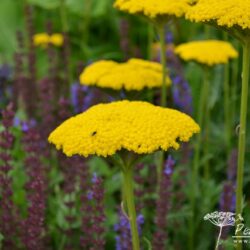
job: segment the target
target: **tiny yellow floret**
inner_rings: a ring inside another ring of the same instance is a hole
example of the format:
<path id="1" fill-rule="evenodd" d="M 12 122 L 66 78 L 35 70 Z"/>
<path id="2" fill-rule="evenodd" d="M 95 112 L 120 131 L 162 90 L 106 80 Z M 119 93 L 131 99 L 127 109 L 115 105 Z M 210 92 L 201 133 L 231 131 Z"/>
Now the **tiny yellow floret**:
<path id="1" fill-rule="evenodd" d="M 80 83 L 83 85 L 93 86 L 97 86 L 103 88 L 110 88 L 115 90 L 119 90 L 124 89 L 128 91 L 136 90 L 137 91 L 141 90 L 144 88 L 150 88 L 161 87 L 162 83 L 162 68 L 161 64 L 140 59 L 134 58 L 124 63 L 119 63 L 109 60 L 104 60 L 96 62 L 86 67 L 80 76 Z M 169 77 L 167 77 L 167 85 L 171 85 L 171 81 Z"/>
<path id="2" fill-rule="evenodd" d="M 195 5 L 188 9 L 186 14 L 186 18 L 192 21 L 201 22 L 216 22 L 216 24 L 220 26 L 224 26 L 230 28 L 232 27 L 244 29 L 250 29 L 250 0 L 199 0 Z"/>
<path id="3" fill-rule="evenodd" d="M 238 53 L 230 43 L 222 41 L 214 40 L 206 40 L 202 41 L 194 41 L 183 44 L 180 45 L 175 48 L 175 53 L 180 56 L 183 60 L 188 61 L 194 61 L 198 63 L 210 66 L 213 66 L 219 64 L 226 64 L 231 59 L 236 58 L 238 57 Z"/>
<path id="4" fill-rule="evenodd" d="M 62 149 L 67 156 L 71 156 L 77 154 L 86 157 L 90 155 L 96 155 L 106 157 L 114 154 L 122 149 L 133 152 L 137 154 L 148 154 L 158 150 L 162 150 L 166 151 L 170 148 L 179 149 L 179 142 L 188 142 L 194 133 L 198 133 L 200 129 L 193 119 L 187 115 L 176 110 L 155 106 L 149 103 L 140 101 L 129 101 L 125 100 L 106 104 L 100 104 L 92 107 L 85 112 L 69 119 L 64 122 L 51 133 L 48 139 L 50 143 L 54 143 L 58 150 Z"/>

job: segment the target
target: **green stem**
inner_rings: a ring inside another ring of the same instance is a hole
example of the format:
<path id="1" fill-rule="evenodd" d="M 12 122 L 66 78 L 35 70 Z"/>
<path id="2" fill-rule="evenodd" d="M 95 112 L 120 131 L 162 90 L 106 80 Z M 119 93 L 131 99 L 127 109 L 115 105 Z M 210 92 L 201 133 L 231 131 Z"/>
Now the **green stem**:
<path id="1" fill-rule="evenodd" d="M 165 36 L 165 32 L 164 25 L 162 24 L 158 26 L 158 30 L 160 41 L 160 50 L 162 69 L 162 84 L 161 101 L 161 106 L 166 107 L 167 105 L 167 85 L 166 81 L 167 75 L 167 70 L 166 65 L 167 67 L 166 49 Z"/>
<path id="2" fill-rule="evenodd" d="M 237 180 L 236 195 L 236 214 L 242 214 L 243 208 L 243 187 L 244 167 L 245 159 L 246 137 L 246 124 L 247 116 L 248 94 L 249 73 L 250 63 L 250 40 L 248 40 L 244 43 L 243 48 L 243 61 L 242 84 L 241 101 L 240 116 L 240 130 L 239 134 L 238 155 Z M 242 244 L 238 242 L 237 246 L 237 250 L 241 250 L 242 248 Z"/>
<path id="3" fill-rule="evenodd" d="M 230 99 L 230 95 L 229 76 L 229 64 L 227 64 L 225 65 L 224 82 L 224 86 L 223 84 L 224 90 L 224 107 L 225 125 L 225 142 L 227 150 L 228 155 L 229 154 L 231 147 L 231 116 Z"/>
<path id="4" fill-rule="evenodd" d="M 197 134 L 197 140 L 195 145 L 194 154 L 194 159 L 192 173 L 191 179 L 191 183 L 192 191 L 190 199 L 191 205 L 191 210 L 192 214 L 190 218 L 189 225 L 189 248 L 190 250 L 194 249 L 194 242 L 195 228 L 194 223 L 195 225 L 195 212 L 196 206 L 195 208 L 196 203 L 195 201 L 197 197 L 198 185 L 198 176 L 200 164 L 200 154 L 202 142 L 202 133 Z M 201 128 L 202 130 L 203 128 L 204 118 L 204 114 L 206 110 L 207 101 L 209 88 L 209 69 L 205 67 L 204 72 L 204 83 L 203 83 L 200 97 L 198 114 L 197 117 L 197 121 Z"/>
<path id="5" fill-rule="evenodd" d="M 124 166 L 123 170 L 124 186 L 125 198 L 126 204 L 128 211 L 128 216 L 130 220 L 130 225 L 132 237 L 132 240 L 133 250 L 140 250 L 140 246 L 139 237 L 136 219 L 136 212 L 134 199 L 133 182 L 133 167 L 131 166 Z"/>
<path id="6" fill-rule="evenodd" d="M 233 125 L 235 123 L 236 113 L 236 106 L 237 96 L 238 90 L 237 92 L 238 87 L 238 83 L 239 67 L 239 62 L 238 60 L 234 60 L 233 64 L 232 75 L 232 79 L 231 96 L 231 101 L 232 99 L 231 108 L 231 124 Z M 236 45 L 237 50 L 239 50 L 239 45 L 237 42 Z"/>
<path id="7" fill-rule="evenodd" d="M 157 186 L 158 184 L 157 188 L 161 187 L 160 186 L 163 169 L 164 159 L 164 152 L 162 151 L 158 152 L 157 153 Z"/>
<path id="8" fill-rule="evenodd" d="M 85 7 L 83 19 L 82 32 L 82 50 L 86 59 L 88 56 L 88 49 L 89 35 L 89 31 L 91 19 L 91 15 L 92 3 L 93 0 L 87 0 L 85 3 Z"/>
<path id="9" fill-rule="evenodd" d="M 167 63 L 166 52 L 165 33 L 165 25 L 160 23 L 158 26 L 158 33 L 160 40 L 160 50 L 162 69 L 162 82 L 161 101 L 161 106 L 166 107 L 167 105 L 167 85 L 166 81 L 167 75 Z M 158 172 L 158 186 L 159 186 L 161 178 L 162 171 L 164 159 L 164 152 L 160 151 L 158 155 L 157 174 Z"/>
<path id="10" fill-rule="evenodd" d="M 197 121 L 201 128 L 202 129 L 203 129 L 204 121 L 204 115 L 206 112 L 207 101 L 209 94 L 208 95 L 209 89 L 209 70 L 210 69 L 206 68 L 204 70 L 204 83 L 203 83 L 200 97 L 198 114 L 197 117 Z M 195 147 L 194 159 L 193 168 L 193 185 L 196 185 L 197 183 L 197 178 L 199 169 L 200 161 L 200 154 L 202 142 L 202 133 L 199 133 L 197 137 L 197 141 Z"/>
<path id="11" fill-rule="evenodd" d="M 154 31 L 153 27 L 151 23 L 149 23 L 148 26 L 148 46 L 147 50 L 148 48 L 147 54 L 148 60 L 152 60 L 152 47 L 154 39 Z"/>
<path id="12" fill-rule="evenodd" d="M 60 15 L 61 19 L 62 31 L 65 33 L 69 32 L 68 31 L 68 21 L 66 11 L 65 4 L 65 0 L 60 0 Z"/>
<path id="13" fill-rule="evenodd" d="M 210 152 L 209 148 L 210 144 L 209 142 L 210 136 L 210 125 L 211 113 L 211 109 L 209 104 L 210 88 L 210 72 L 208 67 L 204 68 L 204 83 L 206 86 L 206 98 L 204 101 L 204 130 L 205 134 L 203 143 L 204 145 L 204 151 L 203 155 L 206 156 L 208 156 Z M 207 181 L 210 177 L 210 159 L 208 158 L 205 163 L 204 168 L 204 176 Z"/>
<path id="14" fill-rule="evenodd" d="M 210 141 L 210 128 L 211 110 L 208 102 L 205 109 L 204 130 L 205 134 L 205 135 L 203 143 L 204 147 L 204 151 L 203 155 L 206 156 L 208 156 L 210 152 L 209 145 L 210 147 L 209 139 Z M 204 177 L 207 181 L 210 177 L 210 159 L 208 158 L 205 163 L 204 170 Z M 211 95 L 210 94 L 210 85 L 208 82 L 207 96 Z"/>
<path id="15" fill-rule="evenodd" d="M 231 135 L 232 123 L 231 116 L 230 97 L 230 88 L 229 84 L 230 80 L 230 65 L 228 62 L 224 67 L 224 82 L 223 86 L 224 92 L 224 107 L 225 131 L 225 145 L 227 149 L 227 155 L 231 154 L 230 153 L 231 147 Z M 224 33 L 224 40 L 227 41 L 228 41 L 228 33 Z"/>

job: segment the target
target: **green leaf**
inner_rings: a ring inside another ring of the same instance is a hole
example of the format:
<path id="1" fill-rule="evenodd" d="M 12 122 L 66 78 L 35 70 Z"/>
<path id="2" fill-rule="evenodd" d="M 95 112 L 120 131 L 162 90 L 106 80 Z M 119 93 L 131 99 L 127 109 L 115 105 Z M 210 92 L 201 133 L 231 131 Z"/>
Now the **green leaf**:
<path id="1" fill-rule="evenodd" d="M 60 5 L 60 0 L 28 0 L 28 3 L 38 6 L 45 9 L 54 9 L 59 7 Z"/>
<path id="2" fill-rule="evenodd" d="M 22 30 L 23 24 L 23 7 L 21 3 L 21 1 L 17 1 L 1 0 L 0 3 L 0 28 L 1 32 L 0 41 L 0 64 L 2 60 L 3 61 L 9 61 L 13 58 L 13 54 L 16 50 L 17 48 L 16 35 L 17 30 Z"/>

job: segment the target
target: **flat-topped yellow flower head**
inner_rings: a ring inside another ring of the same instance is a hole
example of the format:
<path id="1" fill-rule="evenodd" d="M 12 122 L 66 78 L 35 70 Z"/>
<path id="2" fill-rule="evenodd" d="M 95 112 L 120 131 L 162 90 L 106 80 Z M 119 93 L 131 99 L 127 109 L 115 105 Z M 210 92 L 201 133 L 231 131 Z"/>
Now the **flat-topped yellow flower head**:
<path id="1" fill-rule="evenodd" d="M 46 48 L 49 44 L 51 44 L 55 46 L 59 47 L 63 45 L 64 39 L 62 34 L 57 33 L 50 35 L 46 33 L 38 33 L 33 36 L 33 42 L 35 46 L 40 47 Z"/>
<path id="2" fill-rule="evenodd" d="M 195 5 L 189 8 L 186 14 L 186 18 L 198 22 L 215 22 L 219 26 L 224 26 L 228 28 L 234 27 L 234 28 L 243 30 L 250 29 L 250 0 L 199 0 Z"/>
<path id="3" fill-rule="evenodd" d="M 48 44 L 50 40 L 50 36 L 46 33 L 37 33 L 39 34 L 35 34 L 33 37 L 33 42 L 35 46 L 37 46 L 46 47 Z"/>
<path id="4" fill-rule="evenodd" d="M 162 83 L 162 69 L 161 64 L 140 59 L 133 58 L 135 59 L 131 59 L 125 63 L 119 63 L 112 61 L 108 60 L 104 60 L 96 62 L 88 66 L 83 72 L 80 76 L 80 83 L 83 85 L 93 86 L 97 86 L 103 88 L 110 88 L 115 90 L 119 90 L 124 89 L 128 91 L 132 91 L 133 90 L 138 91 L 144 88 L 148 88 L 161 87 Z M 169 77 L 167 79 L 167 84 L 170 85 L 171 81 Z"/>
<path id="5" fill-rule="evenodd" d="M 50 43 L 54 45 L 55 46 L 59 47 L 63 45 L 64 40 L 63 35 L 59 33 L 54 33 L 56 34 L 52 34 L 50 37 Z"/>
<path id="6" fill-rule="evenodd" d="M 131 14 L 136 14 L 145 16 L 151 19 L 166 18 L 172 17 L 172 16 L 176 17 L 180 17 L 184 15 L 187 10 L 189 6 L 188 4 L 189 0 L 134 0 L 116 0 L 115 4 L 114 2 L 114 7 L 122 11 L 123 11 L 127 12 Z"/>
<path id="7" fill-rule="evenodd" d="M 187 115 L 175 110 L 152 105 L 150 103 L 139 101 L 128 101 L 124 100 L 107 104 L 100 104 L 92 107 L 85 112 L 67 120 L 54 130 L 49 137 L 49 142 L 55 144 L 57 149 L 62 149 L 67 156 L 71 156 L 77 154 L 86 157 L 90 155 L 95 155 L 107 157 L 123 149 L 139 154 L 147 154 L 158 150 L 162 150 L 166 151 L 170 148 L 178 149 L 180 141 L 187 142 L 194 133 L 198 133 L 200 129 L 198 125 Z"/>
<path id="8" fill-rule="evenodd" d="M 195 62 L 209 66 L 213 66 L 219 64 L 226 64 L 231 59 L 239 57 L 237 52 L 230 43 L 222 41 L 214 40 L 206 40 L 204 41 L 194 41 L 183 44 L 180 45 L 175 48 L 175 53 L 180 56 L 183 60 L 188 61 L 195 61 Z"/>

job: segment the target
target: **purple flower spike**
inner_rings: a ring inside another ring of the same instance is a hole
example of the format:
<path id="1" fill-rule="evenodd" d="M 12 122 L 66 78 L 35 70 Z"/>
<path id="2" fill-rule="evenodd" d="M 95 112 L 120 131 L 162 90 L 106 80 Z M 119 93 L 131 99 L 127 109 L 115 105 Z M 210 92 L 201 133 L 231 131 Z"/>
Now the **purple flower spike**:
<path id="1" fill-rule="evenodd" d="M 123 213 L 120 208 L 119 213 L 119 221 L 116 225 L 115 223 L 114 229 L 118 234 L 116 237 L 116 250 L 132 250 L 131 233 L 130 224 L 128 219 Z M 141 214 L 140 213 L 137 217 L 137 223 L 139 235 L 140 237 L 142 234 L 142 227 L 144 223 L 144 216 Z"/>
<path id="2" fill-rule="evenodd" d="M 45 214 L 46 188 L 45 173 L 45 169 L 39 156 L 42 155 L 41 138 L 37 128 L 33 127 L 27 126 L 27 130 L 24 135 L 23 142 L 24 148 L 26 152 L 26 157 L 25 161 L 26 173 L 28 177 L 28 181 L 26 184 L 27 197 L 29 205 L 28 210 L 28 214 L 27 218 L 23 221 L 21 230 L 22 234 L 22 241 L 24 245 L 26 250 L 31 250 L 35 249 L 40 250 L 44 249 L 44 245 L 45 245 L 43 237 L 44 227 Z"/>
<path id="3" fill-rule="evenodd" d="M 93 200 L 93 192 L 91 191 L 90 190 L 87 194 L 88 201 L 89 200 Z"/>
<path id="4" fill-rule="evenodd" d="M 105 232 L 104 223 L 105 219 L 104 208 L 104 195 L 103 182 L 102 178 L 98 177 L 95 173 L 92 178 L 92 185 L 91 190 L 88 191 L 86 195 L 87 199 L 83 197 L 82 201 L 86 203 L 82 205 L 82 211 L 84 212 L 83 217 L 83 221 L 82 228 L 83 234 L 81 238 L 81 246 L 85 249 L 96 249 L 105 250 L 105 241 L 104 236 Z"/>
<path id="5" fill-rule="evenodd" d="M 97 175 L 98 174 L 94 173 L 91 181 L 92 181 L 93 184 L 97 183 L 98 179 Z"/>
<path id="6" fill-rule="evenodd" d="M 0 152 L 1 150 L 0 157 L 0 198 L 1 196 L 0 203 L 0 231 L 3 235 L 4 239 L 2 243 L 4 249 L 13 249 L 15 246 L 14 237 L 16 232 L 15 209 L 14 205 L 12 201 L 12 180 L 8 173 L 12 170 L 11 162 L 12 158 L 10 152 L 13 147 L 14 137 L 10 130 L 13 125 L 14 117 L 13 105 L 9 104 L 7 108 L 1 113 L 3 117 L 2 122 L 4 129 L 0 134 Z"/>
<path id="7" fill-rule="evenodd" d="M 235 212 L 236 206 L 236 199 L 235 192 L 236 180 L 237 160 L 238 155 L 237 154 L 237 150 L 233 149 L 231 153 L 231 155 L 228 161 L 227 180 L 224 182 L 219 205 L 220 211 L 227 212 Z M 228 236 L 229 230 L 230 229 L 226 227 L 222 232 L 221 239 L 226 240 Z M 225 248 L 222 246 L 220 246 L 219 250 L 223 250 Z"/>
<path id="8" fill-rule="evenodd" d="M 173 172 L 173 168 L 175 164 L 175 162 L 171 155 L 169 155 L 165 164 L 164 174 L 167 175 L 171 175 Z"/>
<path id="9" fill-rule="evenodd" d="M 163 173 L 161 180 L 158 196 L 155 221 L 156 227 L 156 232 L 154 233 L 153 240 L 153 249 L 162 250 L 166 249 L 167 248 L 166 241 L 168 237 L 167 230 L 167 216 L 170 209 L 171 204 L 170 203 L 172 195 L 172 180 L 173 168 L 175 164 L 175 162 L 171 156 L 168 156 Z"/>
<path id="10" fill-rule="evenodd" d="M 12 71 L 11 73 L 11 69 L 9 65 L 5 64 L 2 64 L 4 65 L 0 66 L 0 84 L 1 82 L 1 81 L 5 81 L 9 79 L 11 75 Z"/>
<path id="11" fill-rule="evenodd" d="M 74 108 L 75 113 L 79 113 L 82 112 L 91 106 L 94 96 L 94 94 L 92 90 L 89 87 L 80 85 L 78 82 L 76 83 L 74 83 L 71 87 L 71 101 Z"/>

